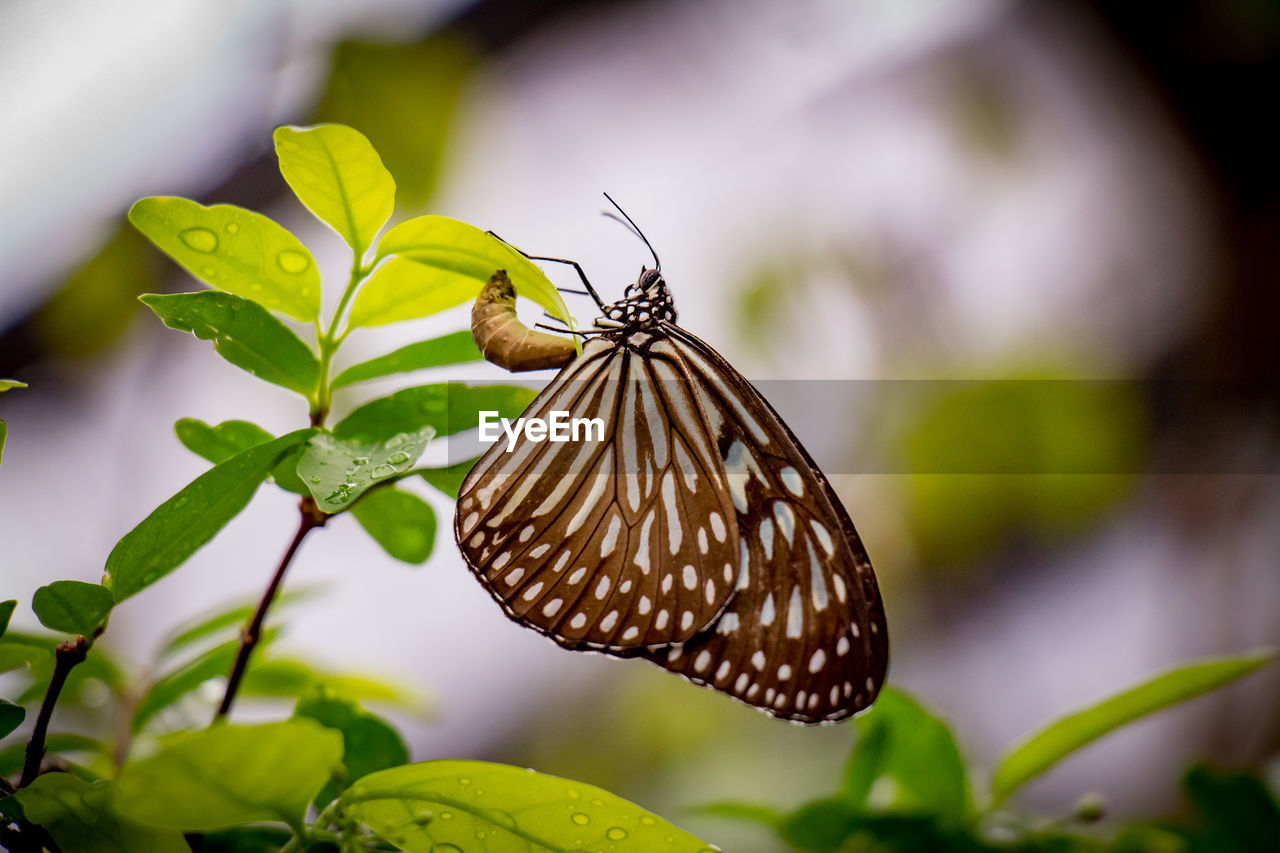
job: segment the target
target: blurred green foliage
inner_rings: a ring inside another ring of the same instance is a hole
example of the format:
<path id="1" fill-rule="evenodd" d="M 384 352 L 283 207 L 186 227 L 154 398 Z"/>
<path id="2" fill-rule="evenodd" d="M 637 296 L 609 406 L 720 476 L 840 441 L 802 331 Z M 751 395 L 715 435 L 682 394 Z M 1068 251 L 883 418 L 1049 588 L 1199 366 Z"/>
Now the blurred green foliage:
<path id="1" fill-rule="evenodd" d="M 31 327 L 45 352 L 61 357 L 87 357 L 97 354 L 115 341 L 139 311 L 136 297 L 142 293 L 155 290 L 165 265 L 142 236 L 126 224 L 122 224 L 92 256 L 63 282 L 61 286 L 31 317 Z"/>
<path id="2" fill-rule="evenodd" d="M 919 396 L 895 438 L 903 469 L 912 472 L 906 480 L 905 513 L 923 560 L 932 565 L 955 565 L 992 550 L 1001 542 L 1019 538 L 1050 537 L 1075 530 L 1099 517 L 1130 493 L 1146 451 L 1147 420 L 1134 383 L 1092 382 L 1026 376 L 990 382 L 918 382 Z"/>
<path id="3" fill-rule="evenodd" d="M 396 176 L 399 203 L 410 209 L 420 208 L 431 197 L 439 181 L 462 91 L 477 63 L 477 54 L 467 42 L 454 35 L 438 35 L 420 43 L 394 44 L 351 41 L 336 46 L 328 85 L 314 113 L 315 121 L 343 123 L 361 130 L 376 147 L 389 171 Z"/>
<path id="4" fill-rule="evenodd" d="M 703 813 L 766 827 L 790 848 L 801 853 L 905 853 L 994 853 L 998 851 L 1073 853 L 1207 853 L 1211 851 L 1269 851 L 1280 849 L 1280 798 L 1253 772 L 1215 773 L 1195 767 L 1183 783 L 1197 812 L 1189 821 L 1109 827 L 1093 825 L 1102 815 L 1101 803 L 1085 801 L 1064 818 L 1043 822 L 1003 807 L 1004 797 L 1060 758 L 1121 725 L 1244 676 L 1275 659 L 1271 652 L 1187 664 L 1138 684 L 1110 698 L 1063 718 L 1028 738 L 1005 758 L 991 786 L 971 791 L 975 779 L 985 778 L 966 763 L 948 724 L 902 691 L 887 687 L 870 710 L 853 720 L 858 736 L 836 792 L 788 811 L 749 803 L 725 802 L 703 807 Z M 1037 769 L 1019 773 L 1014 767 Z"/>

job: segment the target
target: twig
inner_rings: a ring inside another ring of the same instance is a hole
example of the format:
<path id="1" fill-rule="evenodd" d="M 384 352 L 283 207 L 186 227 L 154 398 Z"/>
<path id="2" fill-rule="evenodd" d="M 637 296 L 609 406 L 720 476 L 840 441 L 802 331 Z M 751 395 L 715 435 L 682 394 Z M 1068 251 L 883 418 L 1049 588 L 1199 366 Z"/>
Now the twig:
<path id="1" fill-rule="evenodd" d="M 46 735 L 55 705 L 71 670 L 85 659 L 90 644 L 84 636 L 78 636 L 74 639 L 60 643 L 55 650 L 55 665 L 48 689 L 43 700 L 29 741 L 26 748 L 23 771 L 18 787 L 22 788 L 32 783 L 39 774 L 40 766 L 45 754 Z"/>
<path id="2" fill-rule="evenodd" d="M 312 498 L 306 497 L 299 502 L 300 522 L 297 532 L 289 545 L 248 624 L 241 632 L 241 644 L 233 667 L 229 677 L 223 698 L 215 715 L 215 721 L 228 715 L 248 666 L 249 659 L 260 638 L 267 613 L 279 590 L 286 572 L 304 539 L 311 530 L 324 526 L 329 516 L 319 510 Z"/>

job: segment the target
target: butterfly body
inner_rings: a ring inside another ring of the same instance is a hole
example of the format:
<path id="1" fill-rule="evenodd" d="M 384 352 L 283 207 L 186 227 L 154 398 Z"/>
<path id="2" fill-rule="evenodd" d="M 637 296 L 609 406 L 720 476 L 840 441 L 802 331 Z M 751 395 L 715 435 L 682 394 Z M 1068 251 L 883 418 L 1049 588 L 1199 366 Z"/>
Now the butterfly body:
<path id="1" fill-rule="evenodd" d="M 868 558 L 850 519 L 824 476 L 774 409 L 721 355 L 676 324 L 676 311 L 660 271 L 646 268 L 621 300 L 605 307 L 578 356 L 533 401 L 526 414 L 540 418 L 557 409 L 603 418 L 605 441 L 553 444 L 493 445 L 464 480 L 455 517 L 455 535 L 469 566 L 510 617 L 567 647 L 647 660 L 787 720 L 805 723 L 835 722 L 870 705 L 883 682 L 888 661 L 884 611 Z"/>

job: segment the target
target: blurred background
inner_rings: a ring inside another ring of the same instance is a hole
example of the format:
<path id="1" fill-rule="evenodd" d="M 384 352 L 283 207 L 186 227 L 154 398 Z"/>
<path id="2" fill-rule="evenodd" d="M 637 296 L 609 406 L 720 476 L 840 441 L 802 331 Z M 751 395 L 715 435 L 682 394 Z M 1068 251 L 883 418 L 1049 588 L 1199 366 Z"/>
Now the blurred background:
<path id="1" fill-rule="evenodd" d="M 141 292 L 193 289 L 193 282 L 125 225 L 124 211 L 142 195 L 178 195 L 257 208 L 294 229 L 318 257 L 332 291 L 346 278 L 348 250 L 294 200 L 277 172 L 269 134 L 277 124 L 343 121 L 369 136 L 398 182 L 398 217 L 437 212 L 492 229 L 531 252 L 579 259 L 606 298 L 618 298 L 649 255 L 635 238 L 597 214 L 610 191 L 657 246 L 685 326 L 759 380 L 1108 379 L 1105 406 L 1080 383 L 1039 383 L 1033 424 L 1014 384 L 920 382 L 908 405 L 877 406 L 875 392 L 821 420 L 778 404 L 806 441 L 836 449 L 835 482 L 877 566 L 894 641 L 890 680 L 941 711 L 980 767 L 1040 723 L 1185 658 L 1280 643 L 1280 420 L 1275 379 L 1280 357 L 1280 136 L 1266 125 L 1280 80 L 1280 7 L 1269 0 L 1132 2 L 645 0 L 633 2 L 318 0 L 1 2 L 0 25 L 0 373 L 32 386 L 0 397 L 9 435 L 0 476 L 0 597 L 23 600 L 54 577 L 97 581 L 111 545 L 149 511 L 207 467 L 173 438 L 176 418 L 251 419 L 278 433 L 306 424 L 303 403 L 222 363 L 202 341 L 167 330 L 135 301 Z M 287 584 L 319 591 L 277 617 L 280 648 L 336 670 L 397 681 L 418 698 L 393 712 L 417 758 L 488 758 L 582 779 L 630 797 L 728 849 L 772 850 L 762 835 L 686 811 L 709 800 L 742 799 L 788 806 L 833 789 L 852 734 L 847 726 L 808 730 L 782 724 L 644 664 L 568 653 L 509 622 L 467 572 L 448 534 L 452 505 L 424 486 L 442 521 L 434 557 L 421 568 L 394 563 L 346 517 L 308 540 Z M 1072 758 L 1026 790 L 1025 804 L 1060 813 L 1084 791 L 1100 791 L 1117 818 L 1178 814 L 1180 773 L 1194 761 L 1271 766 L 1280 747 L 1280 680 L 1273 671 L 1121 732 Z M 146 673 L 164 636 L 218 604 L 258 595 L 295 525 L 292 497 L 264 487 L 253 506 L 179 572 L 120 608 L 103 643 L 136 672 Z M 423 321 L 359 333 L 348 344 L 352 361 L 469 323 L 466 307 Z M 994 473 L 1008 440 L 1051 429 L 1047 474 Z M 503 379 L 502 371 L 483 365 L 384 382 L 361 396 L 443 378 Z M 201 719 L 221 687 L 212 682 L 184 710 Z M 957 448 L 993 464 L 946 474 Z M 24 603 L 14 625 L 36 626 Z"/>

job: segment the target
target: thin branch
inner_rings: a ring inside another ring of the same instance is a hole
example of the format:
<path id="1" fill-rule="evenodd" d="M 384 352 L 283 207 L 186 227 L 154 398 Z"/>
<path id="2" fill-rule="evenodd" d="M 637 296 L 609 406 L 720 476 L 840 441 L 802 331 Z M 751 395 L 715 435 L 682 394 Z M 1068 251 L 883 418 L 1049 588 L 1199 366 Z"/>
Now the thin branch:
<path id="1" fill-rule="evenodd" d="M 319 510 L 312 498 L 306 497 L 299 502 L 300 520 L 298 530 L 283 556 L 252 617 L 241 633 L 241 644 L 233 667 L 229 677 L 223 698 L 215 715 L 215 721 L 228 715 L 248 666 L 250 657 L 260 639 L 267 613 L 281 586 L 286 572 L 304 539 L 311 530 L 324 526 L 329 516 Z"/>
<path id="2" fill-rule="evenodd" d="M 90 643 L 81 635 L 74 639 L 60 643 L 55 650 L 55 665 L 48 689 L 42 702 L 31 737 L 26 747 L 24 767 L 18 787 L 22 788 L 32 783 L 39 774 L 40 766 L 45 754 L 45 741 L 54 707 L 71 670 L 85 659 Z"/>

